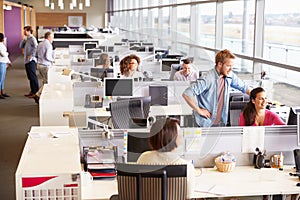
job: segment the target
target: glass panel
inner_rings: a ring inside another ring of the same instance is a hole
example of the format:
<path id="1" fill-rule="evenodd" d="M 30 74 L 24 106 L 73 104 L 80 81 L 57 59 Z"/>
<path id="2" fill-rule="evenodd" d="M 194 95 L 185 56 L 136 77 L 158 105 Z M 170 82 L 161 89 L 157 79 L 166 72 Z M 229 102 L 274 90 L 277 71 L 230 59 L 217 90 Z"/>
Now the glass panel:
<path id="1" fill-rule="evenodd" d="M 182 34 L 189 38 L 190 36 L 189 34 L 190 30 L 190 26 L 189 28 L 190 22 L 190 5 L 185 5 L 183 6 L 178 6 L 177 11 L 177 31 Z"/>
<path id="2" fill-rule="evenodd" d="M 297 72 L 285 69 L 270 65 L 263 65 L 263 69 L 266 73 L 266 77 L 264 81 L 262 81 L 266 83 L 262 86 L 271 90 L 273 99 L 278 101 L 282 101 L 281 103 L 286 105 L 288 106 L 292 106 L 299 105 L 299 96 L 297 95 L 286 95 L 289 94 L 300 94 L 300 87 L 299 89 L 300 81 L 300 72 Z"/>
<path id="3" fill-rule="evenodd" d="M 158 6 L 159 5 L 159 1 L 157 0 L 150 0 L 149 6 Z"/>
<path id="4" fill-rule="evenodd" d="M 191 0 L 177 0 L 177 3 L 186 3 L 191 2 Z"/>
<path id="5" fill-rule="evenodd" d="M 255 1 L 251 0 L 243 0 L 241 1 L 236 1 L 224 2 L 224 15 L 223 38 L 223 47 L 229 49 L 233 52 L 241 54 L 250 55 L 252 56 L 253 52 L 254 30 L 253 21 L 254 23 Z"/>
<path id="6" fill-rule="evenodd" d="M 158 8 L 153 8 L 155 9 L 151 9 L 153 18 L 153 27 L 151 28 L 158 28 Z"/>
<path id="7" fill-rule="evenodd" d="M 197 43 L 201 44 L 200 45 L 209 47 L 213 48 L 215 44 L 215 22 L 216 8 L 216 4 L 214 3 L 209 3 L 205 4 L 198 4 L 197 6 L 197 10 L 200 14 L 199 19 L 199 24 L 198 28 L 199 38 L 197 35 Z"/>
<path id="8" fill-rule="evenodd" d="M 162 0 L 162 5 L 166 5 L 170 4 L 170 0 Z"/>
<path id="9" fill-rule="evenodd" d="M 148 11 L 149 10 L 145 9 L 143 10 L 142 11 L 142 19 L 143 19 L 142 23 L 144 28 L 148 28 L 149 27 L 148 20 Z"/>
<path id="10" fill-rule="evenodd" d="M 284 1 L 278 0 L 265 0 L 265 14 L 264 45 L 264 49 L 263 58 L 270 60 L 292 65 L 300 66 L 298 59 L 300 55 L 300 0 L 288 0 Z"/>
<path id="11" fill-rule="evenodd" d="M 162 22 L 163 22 L 162 26 L 164 30 L 168 30 L 170 26 L 170 8 L 168 7 L 164 7 L 163 9 L 162 7 L 163 18 Z"/>

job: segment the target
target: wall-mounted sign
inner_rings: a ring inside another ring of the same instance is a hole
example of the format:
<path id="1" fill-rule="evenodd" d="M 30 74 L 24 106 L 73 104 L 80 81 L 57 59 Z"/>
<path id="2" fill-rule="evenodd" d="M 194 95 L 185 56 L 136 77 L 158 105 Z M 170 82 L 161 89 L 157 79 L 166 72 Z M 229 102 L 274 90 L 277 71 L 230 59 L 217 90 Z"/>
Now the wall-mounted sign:
<path id="1" fill-rule="evenodd" d="M 81 27 L 83 22 L 83 17 L 81 16 L 68 16 L 68 26 L 71 27 Z"/>

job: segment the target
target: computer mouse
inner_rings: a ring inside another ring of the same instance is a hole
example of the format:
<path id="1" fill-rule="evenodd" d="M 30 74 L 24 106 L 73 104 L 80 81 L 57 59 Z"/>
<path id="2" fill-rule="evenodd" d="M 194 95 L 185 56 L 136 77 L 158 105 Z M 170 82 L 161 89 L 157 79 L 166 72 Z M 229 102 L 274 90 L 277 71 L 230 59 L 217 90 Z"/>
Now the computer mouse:
<path id="1" fill-rule="evenodd" d="M 295 185 L 299 187 L 300 187 L 300 183 L 299 182 Z"/>

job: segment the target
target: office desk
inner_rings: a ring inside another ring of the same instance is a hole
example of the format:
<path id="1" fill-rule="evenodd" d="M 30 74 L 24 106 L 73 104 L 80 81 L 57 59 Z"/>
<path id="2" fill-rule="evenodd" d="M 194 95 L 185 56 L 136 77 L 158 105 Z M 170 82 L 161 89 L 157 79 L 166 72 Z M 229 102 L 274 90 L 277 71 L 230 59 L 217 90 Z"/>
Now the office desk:
<path id="1" fill-rule="evenodd" d="M 150 109 L 149 116 L 155 116 L 174 115 L 179 115 L 177 116 L 186 115 L 192 115 L 192 111 L 190 107 L 188 105 L 184 104 L 170 104 L 172 105 L 164 106 L 151 106 Z M 108 107 L 98 108 L 86 108 L 82 106 L 75 106 L 74 109 L 75 112 L 82 112 L 86 111 L 87 112 L 87 116 L 106 117 L 110 117 L 110 111 L 106 111 L 106 108 Z"/>
<path id="2" fill-rule="evenodd" d="M 295 194 L 300 193 L 300 187 L 295 186 L 297 182 L 299 182 L 298 178 L 289 176 L 289 172 L 292 172 L 292 166 L 285 166 L 284 170 L 280 171 L 277 169 L 256 169 L 252 166 L 239 166 L 234 169 L 234 171 L 227 173 L 218 172 L 215 168 L 203 168 L 201 174 L 200 169 L 196 169 L 195 186 L 195 190 L 193 198 L 225 197 L 242 196 L 257 196 L 264 195 L 287 194 Z M 117 180 L 109 180 L 107 181 L 94 181 L 91 185 L 82 187 L 82 197 L 86 200 L 96 199 L 101 200 L 109 199 L 112 194 L 117 194 Z"/>
<path id="3" fill-rule="evenodd" d="M 23 150 L 15 175 L 16 197 L 17 200 L 30 199 L 56 199 L 54 198 L 63 199 L 72 199 L 71 196 L 77 199 L 77 196 L 81 196 L 81 192 L 80 179 L 74 179 L 74 176 L 78 178 L 81 171 L 80 156 L 78 133 L 77 129 L 60 126 L 46 126 L 44 127 L 32 127 Z"/>

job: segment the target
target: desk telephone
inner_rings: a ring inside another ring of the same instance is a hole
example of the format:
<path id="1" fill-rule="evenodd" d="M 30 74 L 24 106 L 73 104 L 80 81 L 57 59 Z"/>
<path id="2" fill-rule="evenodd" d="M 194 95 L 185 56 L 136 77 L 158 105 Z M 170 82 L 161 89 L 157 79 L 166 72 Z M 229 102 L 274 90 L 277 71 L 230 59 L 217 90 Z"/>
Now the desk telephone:
<path id="1" fill-rule="evenodd" d="M 91 96 L 90 94 L 86 94 L 85 99 L 85 103 L 84 107 L 89 108 L 102 108 L 103 106 L 103 97 L 98 95 L 93 95 Z"/>

